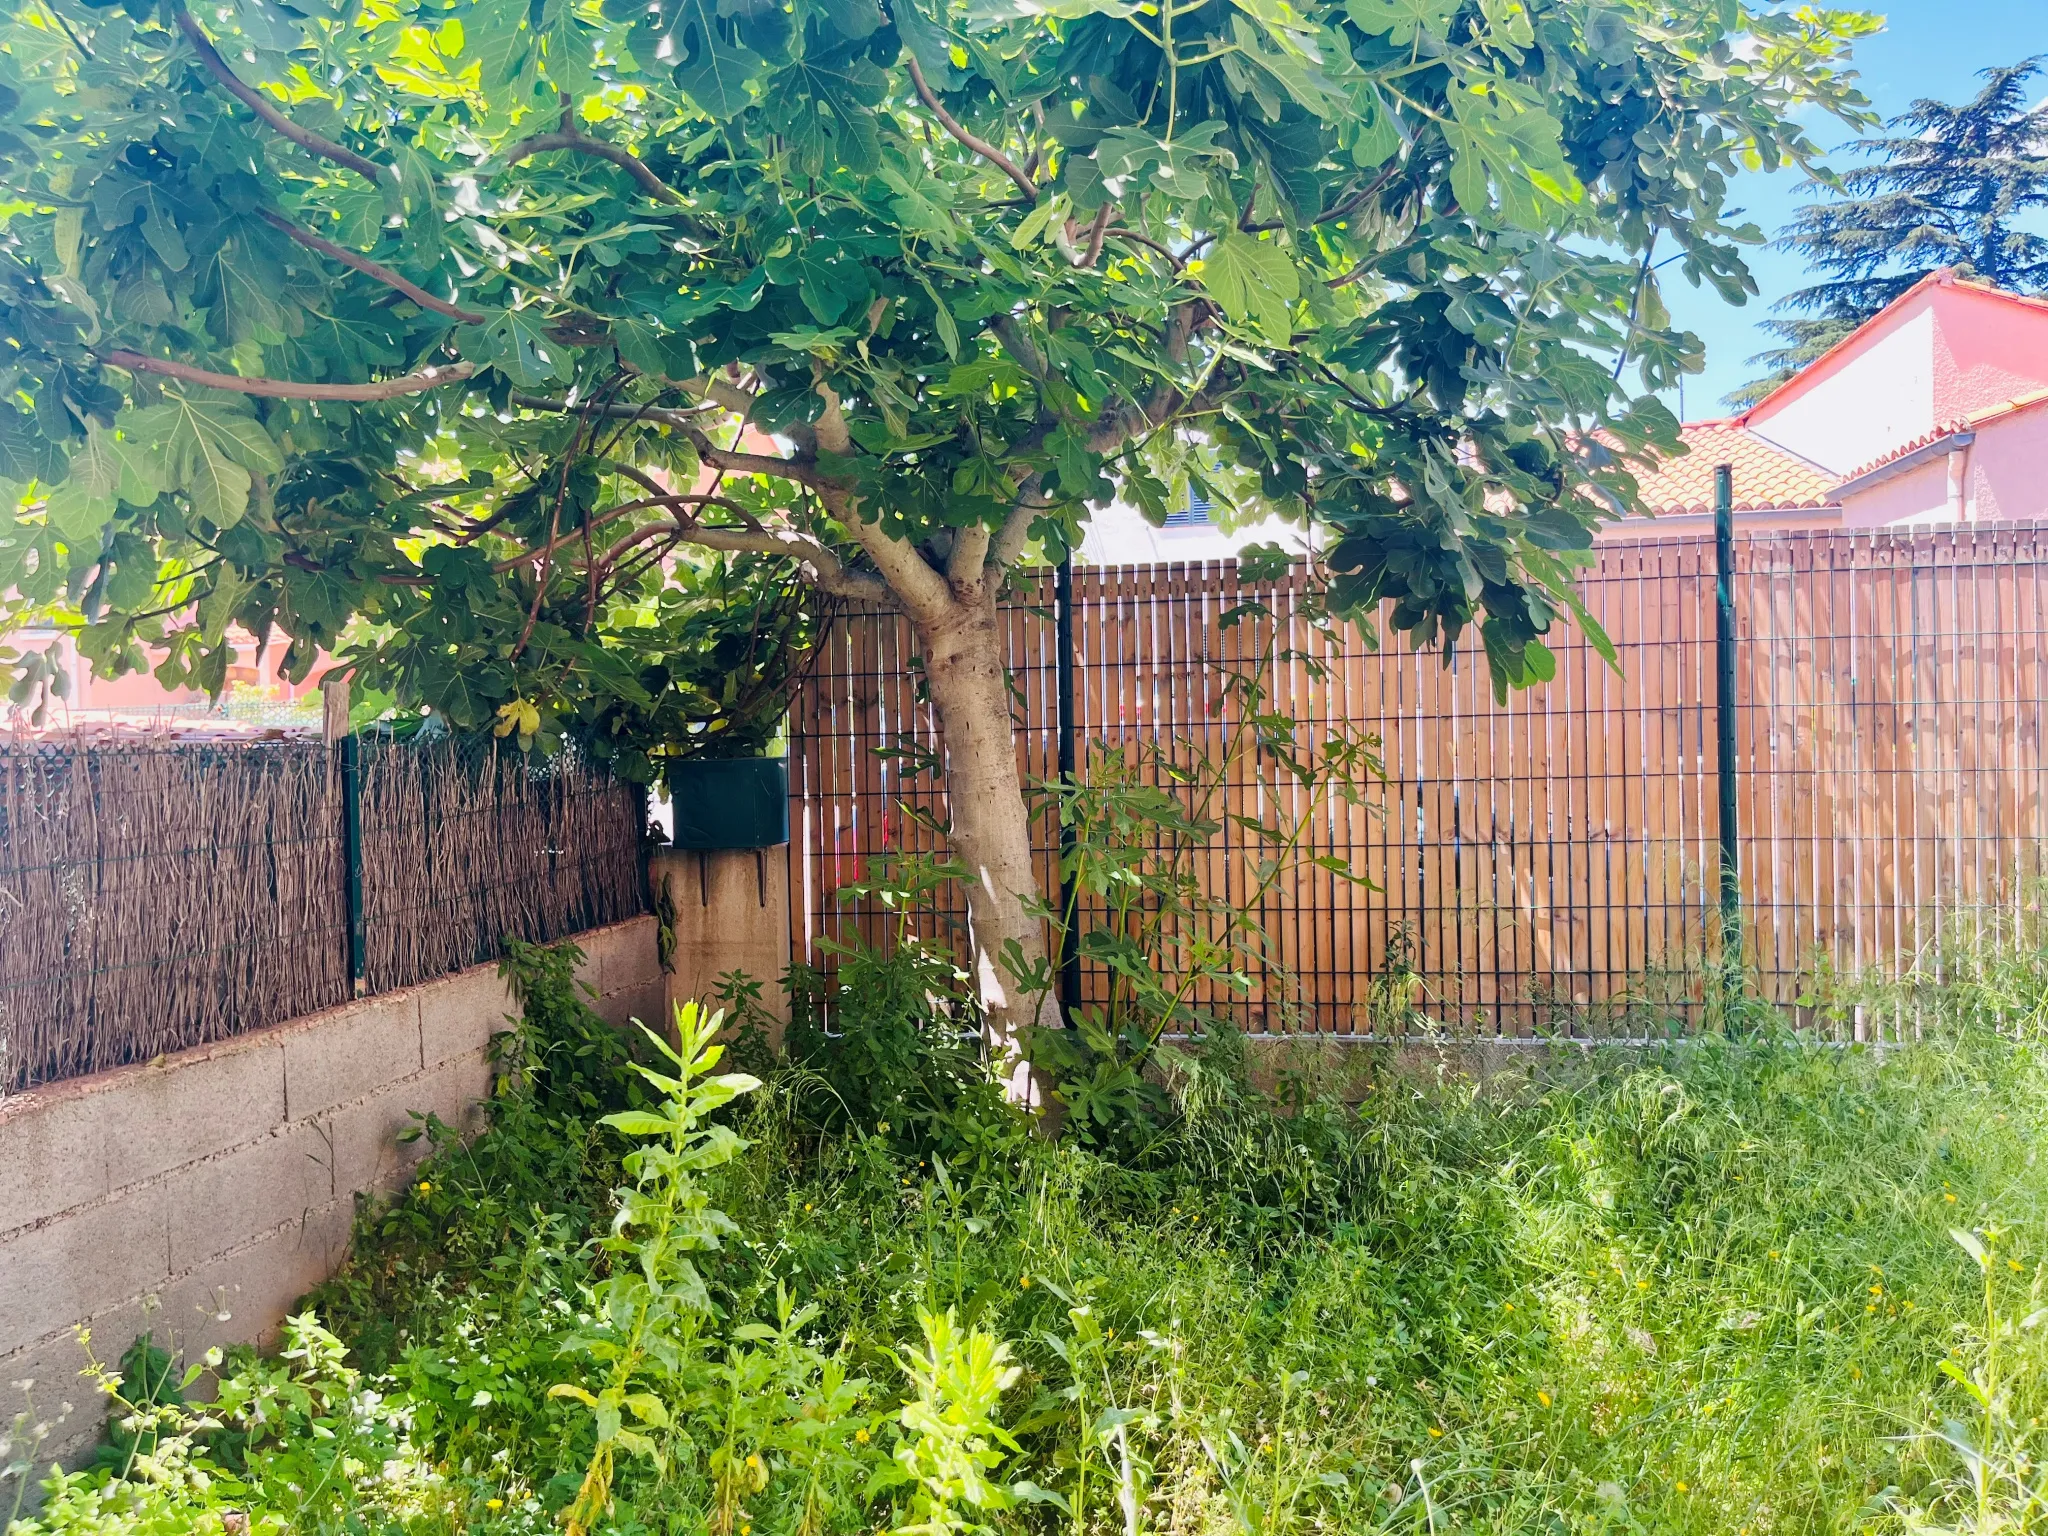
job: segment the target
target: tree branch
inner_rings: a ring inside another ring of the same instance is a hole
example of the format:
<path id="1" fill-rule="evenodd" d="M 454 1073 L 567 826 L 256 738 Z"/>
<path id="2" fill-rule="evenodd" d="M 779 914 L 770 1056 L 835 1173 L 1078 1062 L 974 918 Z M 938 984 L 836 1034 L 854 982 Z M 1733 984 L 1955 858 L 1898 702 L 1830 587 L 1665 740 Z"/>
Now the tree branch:
<path id="1" fill-rule="evenodd" d="M 919 97 L 950 135 L 963 145 L 1002 171 L 1035 203 L 1040 195 L 1038 184 L 997 147 L 971 132 L 946 110 L 928 84 L 913 53 L 906 49 L 904 56 L 912 83 Z"/>
<path id="2" fill-rule="evenodd" d="M 263 220 L 303 247 L 327 256 L 399 292 L 421 307 L 468 325 L 484 324 L 488 316 L 462 309 L 452 302 L 438 298 L 392 270 L 358 253 L 302 228 L 273 211 L 266 209 L 260 212 Z"/>
<path id="3" fill-rule="evenodd" d="M 552 536 L 548 542 L 493 563 L 492 570 L 501 574 L 541 558 L 550 558 L 555 551 L 583 539 L 587 528 L 593 530 L 632 512 L 663 506 L 673 514 L 676 508 L 688 506 L 718 506 L 758 527 L 751 513 L 737 503 L 720 495 L 693 494 L 662 494 L 613 506 L 591 517 L 586 526 L 569 533 Z"/>
<path id="4" fill-rule="evenodd" d="M 621 402 L 586 407 L 535 395 L 513 394 L 511 403 L 530 410 L 585 414 L 608 419 L 639 419 L 670 427 L 690 438 L 702 461 L 733 473 L 760 474 L 789 479 L 816 489 L 829 485 L 813 468 L 802 461 L 724 449 L 714 443 L 688 412 L 652 406 L 637 406 Z"/>
<path id="5" fill-rule="evenodd" d="M 1185 265 L 1185 259 L 1174 252 L 1165 244 L 1125 227 L 1118 226 L 1107 229 L 1106 236 L 1112 238 L 1120 238 L 1150 249 L 1161 255 L 1179 272 Z"/>
<path id="6" fill-rule="evenodd" d="M 653 200 L 680 206 L 685 200 L 636 156 L 626 149 L 586 135 L 571 127 L 531 136 L 510 147 L 501 163 L 501 168 L 507 168 L 535 155 L 557 150 L 571 150 L 605 160 L 623 169 Z"/>
<path id="7" fill-rule="evenodd" d="M 1015 316 L 1008 313 L 998 313 L 990 318 L 990 327 L 1007 352 L 1032 377 L 1042 383 L 1046 381 L 1050 373 L 1050 367 L 1043 354 L 1017 324 Z"/>
<path id="8" fill-rule="evenodd" d="M 413 374 L 362 384 L 320 384 L 238 376 L 219 373 L 118 348 L 99 354 L 101 362 L 132 372 L 156 374 L 222 390 L 269 398 L 368 402 L 396 398 L 467 379 L 475 373 L 477 365 L 466 361 L 424 368 Z"/>
<path id="9" fill-rule="evenodd" d="M 1161 380 L 1142 407 L 1129 402 L 1104 413 L 1088 436 L 1088 447 L 1099 454 L 1117 451 L 1137 430 L 1158 427 L 1188 402 L 1179 387 Z M 1209 319 L 1208 301 L 1196 297 L 1171 309 L 1161 349 L 1168 361 L 1178 364 L 1185 360 L 1190 339 Z"/>
<path id="10" fill-rule="evenodd" d="M 838 556 L 819 542 L 788 530 L 766 528 L 758 530 L 694 527 L 681 530 L 682 541 L 715 550 L 792 558 L 809 567 L 812 583 L 833 595 L 892 606 L 895 598 L 886 582 L 872 573 L 848 570 Z"/>
<path id="11" fill-rule="evenodd" d="M 1105 203 L 1090 228 L 1089 237 L 1082 264 L 1084 268 L 1093 269 L 1099 262 L 1106 239 L 1111 218 L 1117 206 L 1112 203 Z"/>
<path id="12" fill-rule="evenodd" d="M 234 97 L 241 101 L 280 134 L 313 154 L 356 172 L 374 184 L 381 185 L 393 175 L 390 170 L 321 135 L 295 124 L 260 93 L 237 78 L 191 14 L 181 7 L 175 13 L 176 25 L 194 48 L 204 68 Z"/>
<path id="13" fill-rule="evenodd" d="M 947 578 L 963 601 L 968 590 L 982 579 L 991 542 L 990 529 L 978 523 L 956 531 L 947 569 Z"/>
<path id="14" fill-rule="evenodd" d="M 988 563 L 1003 571 L 1013 567 L 1021 557 L 1029 535 L 1030 526 L 1046 506 L 1036 498 L 1036 482 L 1035 478 L 1020 495 L 992 540 L 987 555 Z"/>

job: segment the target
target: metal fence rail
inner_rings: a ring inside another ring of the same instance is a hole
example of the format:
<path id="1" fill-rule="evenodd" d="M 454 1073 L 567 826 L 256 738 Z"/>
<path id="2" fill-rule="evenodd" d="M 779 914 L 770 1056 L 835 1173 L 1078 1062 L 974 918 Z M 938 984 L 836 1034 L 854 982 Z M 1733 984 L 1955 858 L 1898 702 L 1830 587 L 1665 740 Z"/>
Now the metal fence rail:
<path id="1" fill-rule="evenodd" d="M 1085 570 L 1075 574 L 1076 716 L 1083 743 L 1216 752 L 1229 722 L 1219 675 L 1268 644 L 1304 656 L 1279 668 L 1273 701 L 1318 741 L 1340 722 L 1378 734 L 1388 774 L 1369 811 L 1337 806 L 1314 817 L 1309 844 L 1372 880 L 1372 891 L 1311 868 L 1260 911 L 1280 964 L 1245 996 L 1212 998 L 1250 1029 L 1370 1033 L 1391 959 L 1417 974 L 1423 1010 L 1447 1024 L 1477 1033 L 1633 1033 L 1700 1015 L 1720 917 L 1714 541 L 1687 537 L 1606 543 L 1581 584 L 1586 603 L 1616 645 L 1620 667 L 1610 669 L 1576 630 L 1559 638 L 1555 680 L 1496 705 L 1476 635 L 1442 655 L 1330 647 L 1302 621 L 1303 572 L 1266 588 L 1241 583 L 1229 564 Z M 1745 955 L 1769 995 L 1790 1002 L 1818 964 L 1854 973 L 1908 967 L 1962 914 L 2022 901 L 2048 839 L 2045 529 L 2014 527 L 1749 535 L 1733 540 L 1733 740 Z M 840 899 L 871 857 L 938 845 L 914 809 L 945 817 L 936 778 L 907 774 L 899 748 L 939 749 L 906 624 L 892 614 L 854 613 L 837 624 L 792 717 L 792 934 L 798 957 L 828 962 L 821 937 L 882 939 L 896 916 Z M 1028 780 L 1057 772 L 1051 577 L 1010 602 L 1010 665 L 1017 685 L 1020 764 Z M 1291 787 L 1263 768 L 1233 786 L 1234 810 L 1285 812 Z M 1210 852 L 1211 889 L 1228 893 L 1242 861 L 1228 829 Z M 1273 618 L 1221 630 L 1220 614 L 1252 599 Z M 1053 890 L 1051 830 L 1041 826 L 1042 882 Z M 1083 997 L 1100 997 L 1107 979 L 1088 973 Z"/>
<path id="2" fill-rule="evenodd" d="M 372 991 L 404 986 L 496 957 L 504 937 L 547 940 L 637 914 L 644 907 L 638 794 L 573 758 L 534 763 L 507 749 L 363 743 L 360 837 L 348 839 L 341 748 L 310 741 L 167 745 L 56 740 L 0 747 L 0 1093 L 155 1057 L 346 1001 L 359 973 Z M 352 941 L 348 896 L 352 864 L 364 897 L 360 960 Z"/>

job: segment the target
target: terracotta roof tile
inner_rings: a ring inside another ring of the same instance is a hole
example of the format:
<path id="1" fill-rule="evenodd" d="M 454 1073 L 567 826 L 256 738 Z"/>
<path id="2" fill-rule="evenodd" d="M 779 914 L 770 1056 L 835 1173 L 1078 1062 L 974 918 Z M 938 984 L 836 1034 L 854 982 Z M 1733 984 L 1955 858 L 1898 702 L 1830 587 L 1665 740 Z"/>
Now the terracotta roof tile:
<path id="1" fill-rule="evenodd" d="M 1657 514 L 1708 512 L 1713 510 L 1715 467 L 1723 462 L 1732 466 L 1735 511 L 1820 508 L 1832 505 L 1829 493 L 1836 479 L 1822 468 L 1772 443 L 1732 420 L 1689 423 L 1681 432 L 1690 453 L 1666 460 L 1653 470 L 1637 469 L 1643 504 Z"/>
<path id="2" fill-rule="evenodd" d="M 1948 438 L 1954 437 L 2048 403 L 2048 388 L 2026 393 L 2008 400 L 1944 422 L 1855 467 L 1840 483 L 1846 485 Z"/>

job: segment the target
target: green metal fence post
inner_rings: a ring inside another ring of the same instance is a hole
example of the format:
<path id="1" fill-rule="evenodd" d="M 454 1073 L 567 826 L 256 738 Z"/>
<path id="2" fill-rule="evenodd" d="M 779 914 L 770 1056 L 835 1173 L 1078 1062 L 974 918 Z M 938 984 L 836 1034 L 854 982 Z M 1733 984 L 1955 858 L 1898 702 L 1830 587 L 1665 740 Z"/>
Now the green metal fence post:
<path id="1" fill-rule="evenodd" d="M 1736 784 L 1735 611 L 1733 588 L 1733 508 L 1732 467 L 1723 463 L 1715 469 L 1716 659 L 1716 724 L 1722 953 L 1725 1001 L 1732 1001 L 1739 990 L 1743 966 Z"/>
<path id="2" fill-rule="evenodd" d="M 343 853 L 346 873 L 347 943 L 350 974 L 353 994 L 359 997 L 367 993 L 360 788 L 359 736 L 351 731 L 340 740 L 343 811 Z"/>
<path id="3" fill-rule="evenodd" d="M 1077 779 L 1077 728 L 1075 700 L 1072 561 L 1069 551 L 1055 567 L 1055 599 L 1057 728 L 1058 768 L 1063 788 L 1071 790 Z M 1058 833 L 1062 870 L 1059 884 L 1062 921 L 1059 961 L 1059 997 L 1067 1024 L 1072 1027 L 1081 1007 L 1081 966 L 1078 936 L 1079 917 L 1076 888 L 1065 867 L 1076 844 L 1075 830 L 1063 819 Z"/>

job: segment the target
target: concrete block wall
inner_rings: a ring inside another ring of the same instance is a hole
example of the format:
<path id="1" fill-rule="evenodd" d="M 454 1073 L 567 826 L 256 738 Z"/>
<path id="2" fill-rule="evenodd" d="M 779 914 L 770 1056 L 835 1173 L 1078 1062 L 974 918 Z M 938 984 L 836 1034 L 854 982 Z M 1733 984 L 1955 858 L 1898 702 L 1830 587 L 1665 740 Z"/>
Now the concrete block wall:
<path id="1" fill-rule="evenodd" d="M 720 975 L 737 969 L 762 984 L 762 1003 L 776 1019 L 787 1022 L 788 1004 L 780 981 L 791 961 L 789 868 L 786 848 L 695 852 L 663 848 L 652 857 L 649 874 L 658 907 L 671 920 L 674 943 L 670 959 L 669 995 L 673 1002 L 711 999 Z"/>
<path id="2" fill-rule="evenodd" d="M 94 1441 L 105 1411 L 78 1373 L 85 1360 L 74 1330 L 90 1326 L 95 1352 L 109 1367 L 145 1328 L 194 1357 L 215 1344 L 267 1341 L 298 1298 L 332 1272 L 346 1252 L 358 1194 L 396 1188 L 427 1148 L 396 1140 L 418 1111 L 467 1130 L 491 1085 L 486 1045 L 515 1007 L 493 965 L 311 1015 L 218 1044 L 0 1100 L 0 1433 L 23 1406 L 17 1382 L 30 1378 L 37 1418 L 53 1421 L 73 1407 L 42 1448 L 42 1461 L 76 1454 Z M 657 957 L 654 918 L 644 917 L 580 935 L 584 977 L 611 1021 L 663 1019 L 667 989 Z"/>

